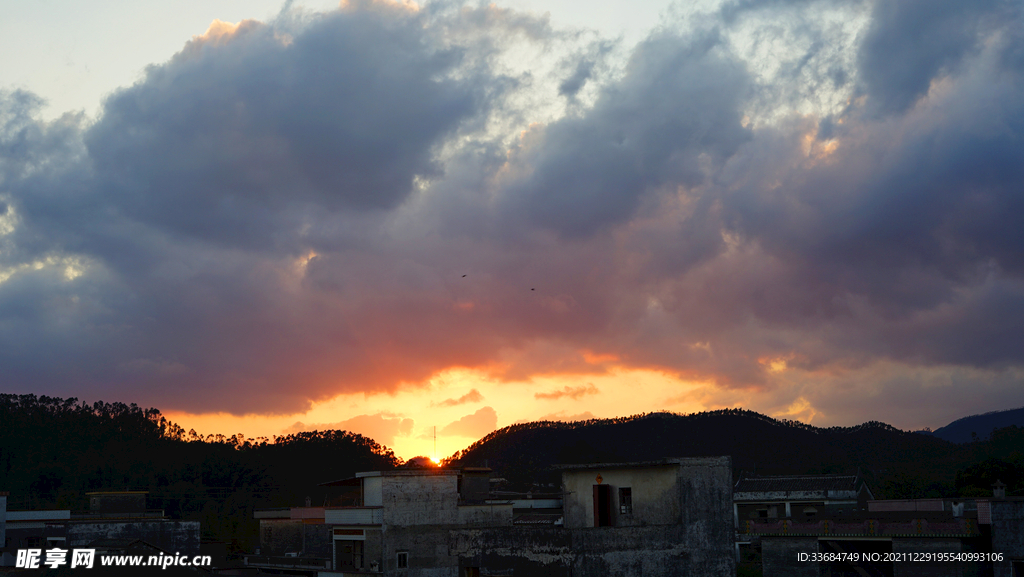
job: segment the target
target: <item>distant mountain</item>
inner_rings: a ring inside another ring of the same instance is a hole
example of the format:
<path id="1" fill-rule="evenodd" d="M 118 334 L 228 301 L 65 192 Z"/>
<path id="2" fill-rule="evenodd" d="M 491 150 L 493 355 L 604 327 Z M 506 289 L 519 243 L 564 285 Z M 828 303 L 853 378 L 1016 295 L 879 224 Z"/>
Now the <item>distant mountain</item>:
<path id="1" fill-rule="evenodd" d="M 583 421 L 574 423 L 544 422 L 517 424 L 494 432 L 449 459 L 451 466 L 490 466 L 501 476 L 520 486 L 536 478 L 544 478 L 551 465 L 561 463 L 648 461 L 669 457 L 731 455 L 736 470 L 760 474 L 852 473 L 860 469 L 866 478 L 877 481 L 897 470 L 911 472 L 920 477 L 949 483 L 964 458 L 958 446 L 938 438 L 906 432 L 880 422 L 870 422 L 854 427 L 820 428 L 793 421 L 780 421 L 752 411 L 731 409 L 686 415 L 655 413 L 617 419 Z M 557 483 L 557 474 L 547 473 L 547 482 Z"/>
<path id="2" fill-rule="evenodd" d="M 943 427 L 931 432 L 932 436 L 955 443 L 965 443 L 974 440 L 983 440 L 988 439 L 994 429 L 1012 426 L 1024 427 L 1024 407 L 1015 409 L 1002 411 L 996 411 L 964 417 L 956 420 Z"/>

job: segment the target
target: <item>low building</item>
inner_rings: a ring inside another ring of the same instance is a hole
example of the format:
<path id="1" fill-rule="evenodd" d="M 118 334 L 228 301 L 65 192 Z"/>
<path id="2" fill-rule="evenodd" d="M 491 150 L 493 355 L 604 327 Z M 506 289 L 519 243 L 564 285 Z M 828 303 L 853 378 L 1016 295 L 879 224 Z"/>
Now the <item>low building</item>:
<path id="1" fill-rule="evenodd" d="M 65 547 L 67 539 L 67 527 L 71 519 L 71 510 L 32 510 L 30 511 L 7 511 L 7 528 L 5 542 L 5 547 L 11 549 Z"/>
<path id="2" fill-rule="evenodd" d="M 465 529 L 452 532 L 452 553 L 459 556 L 460 575 L 518 575 L 561 577 L 588 577 L 657 575 L 667 577 L 695 575 L 728 577 L 735 574 L 731 526 L 731 466 L 729 457 L 672 459 L 653 462 L 561 466 L 564 520 L 560 525 Z"/>
<path id="3" fill-rule="evenodd" d="M 735 531 L 735 553 L 737 562 L 756 565 L 761 563 L 762 547 L 757 531 L 751 529 L 752 524 L 779 519 L 785 519 L 794 521 L 813 520 L 847 512 L 866 509 L 868 500 L 875 499 L 867 485 L 856 475 L 788 475 L 784 476 L 742 476 L 733 487 L 733 524 Z"/>
<path id="4" fill-rule="evenodd" d="M 867 485 L 856 475 L 798 475 L 794 476 L 760 476 L 744 477 L 738 480 L 734 488 L 733 497 L 734 526 L 738 529 L 745 522 L 758 519 L 791 518 L 813 518 L 826 510 L 849 510 L 866 508 L 866 502 L 875 499 Z"/>
<path id="5" fill-rule="evenodd" d="M 358 473 L 355 477 L 323 484 L 342 492 L 332 500 L 346 505 L 338 506 L 256 511 L 261 527 L 261 555 L 247 557 L 246 564 L 263 570 L 317 573 L 323 577 L 373 574 L 396 575 L 457 575 L 459 559 L 448 554 L 449 530 L 468 527 L 512 526 L 512 502 L 489 500 L 489 469 L 469 468 L 460 470 L 433 468 L 410 468 L 396 470 Z M 321 512 L 318 518 L 311 510 Z"/>
<path id="6" fill-rule="evenodd" d="M 977 500 L 977 518 L 979 525 L 988 530 L 991 540 L 990 551 L 999 556 L 993 563 L 993 577 L 1018 577 L 1024 575 L 1024 497 L 1005 497 L 1005 488 L 997 488 L 995 497 Z"/>
<path id="7" fill-rule="evenodd" d="M 254 518 L 259 521 L 259 549 L 255 555 L 246 556 L 246 564 L 266 571 L 279 572 L 301 575 L 315 575 L 321 571 L 329 571 L 332 566 L 332 554 L 329 527 L 324 523 L 325 507 L 303 507 L 267 509 L 254 511 Z"/>
<path id="8" fill-rule="evenodd" d="M 165 552 L 193 556 L 200 554 L 200 524 L 196 521 L 180 521 L 167 518 L 162 510 L 146 509 L 146 492 L 88 492 L 90 511 L 76 512 L 67 509 L 55 510 L 6 511 L 6 498 L 0 508 L 5 519 L 4 542 L 7 551 L 29 548 L 95 548 L 97 543 L 115 541 L 143 542 Z"/>
<path id="9" fill-rule="evenodd" d="M 730 459 L 726 457 L 561 467 L 563 487 L 557 494 L 496 495 L 490 491 L 489 468 L 444 469 L 427 468 L 359 473 L 353 478 L 324 484 L 344 493 L 331 500 L 345 505 L 323 507 L 323 525 L 304 519 L 302 538 L 298 529 L 302 509 L 257 511 L 261 527 L 261 555 L 248 556 L 246 564 L 270 572 L 339 577 L 378 575 L 409 577 L 476 577 L 480 576 L 587 577 L 658 575 L 667 577 L 694 575 L 731 577 L 736 571 L 732 555 Z M 316 531 L 330 542 L 328 555 L 312 555 L 308 531 Z M 271 550 L 278 556 L 262 555 Z"/>
<path id="10" fill-rule="evenodd" d="M 976 518 L 950 506 L 940 509 L 929 499 L 924 504 L 908 500 L 896 502 L 869 501 L 867 510 L 835 511 L 822 514 L 813 519 L 769 519 L 748 522 L 746 526 L 749 535 L 760 540 L 763 576 L 804 576 L 857 574 L 861 571 L 871 575 L 898 577 L 924 575 L 936 577 L 982 575 L 987 564 L 982 562 L 956 562 L 922 559 L 920 555 L 978 553 L 987 551 L 985 535 Z M 815 559 L 816 554 L 829 554 L 828 560 Z M 843 555 L 854 560 L 842 560 Z"/>

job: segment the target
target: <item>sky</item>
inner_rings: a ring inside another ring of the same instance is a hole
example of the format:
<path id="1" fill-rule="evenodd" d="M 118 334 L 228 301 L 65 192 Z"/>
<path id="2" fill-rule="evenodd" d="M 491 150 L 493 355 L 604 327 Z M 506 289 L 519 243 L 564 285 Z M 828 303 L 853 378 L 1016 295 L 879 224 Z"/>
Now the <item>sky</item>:
<path id="1" fill-rule="evenodd" d="M 681 413 L 737 407 L 826 427 L 880 420 L 905 429 L 940 426 L 965 415 L 1024 406 L 1024 5 L 1008 0 L 724 0 L 630 3 L 520 0 L 508 3 L 217 0 L 171 4 L 1 1 L 0 57 L 0 391 L 138 403 L 198 432 L 266 436 L 337 427 L 370 436 L 405 457 L 450 455 L 497 428 L 525 421 L 606 418 L 663 410 Z"/>

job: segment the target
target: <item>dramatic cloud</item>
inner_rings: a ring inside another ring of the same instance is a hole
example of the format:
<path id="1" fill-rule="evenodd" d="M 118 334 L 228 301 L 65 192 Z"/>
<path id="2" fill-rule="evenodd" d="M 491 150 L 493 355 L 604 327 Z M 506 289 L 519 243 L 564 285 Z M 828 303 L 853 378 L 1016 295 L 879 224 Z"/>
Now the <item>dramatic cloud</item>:
<path id="1" fill-rule="evenodd" d="M 363 328 L 423 283 L 399 262 L 414 263 L 387 233 L 388 211 L 415 193 L 417 179 L 437 178 L 443 169 L 435 155 L 446 140 L 482 121 L 515 81 L 494 73 L 489 65 L 497 35 L 534 37 L 546 33 L 544 23 L 489 8 L 437 14 L 381 2 L 353 4 L 305 22 L 215 24 L 167 63 L 150 67 L 142 82 L 112 94 L 95 124 L 73 115 L 48 124 L 32 120 L 40 100 L 24 93 L 6 94 L 0 111 L 4 228 L 0 296 L 0 354 L 6 386 L 70 393 L 85 385 L 94 394 L 126 398 L 137 388 L 164 407 L 292 412 L 345 389 L 374 390 L 429 376 L 439 360 L 430 349 L 411 356 L 400 347 L 387 352 Z M 405 287 L 384 288 L 378 274 L 404 276 Z M 428 348 L 449 348 L 432 337 L 416 337 Z M 391 341 L 393 325 L 385 320 L 378 328 Z M 417 308 L 437 306 L 428 294 Z M 285 384 L 298 386 L 299 394 L 283 393 Z"/>
<path id="2" fill-rule="evenodd" d="M 282 434 L 289 434 L 307 431 L 342 430 L 357 433 L 375 440 L 380 443 L 393 446 L 396 436 L 409 436 L 412 432 L 414 421 L 408 418 L 404 418 L 384 413 L 370 415 L 360 415 L 344 421 L 334 423 L 312 424 L 307 425 L 301 422 L 297 422 L 282 432 Z"/>
<path id="3" fill-rule="evenodd" d="M 746 402 L 800 418 L 865 420 L 885 407 L 907 407 L 911 392 L 941 390 L 931 414 L 980 385 L 995 405 L 1013 404 L 1024 363 L 1024 78 L 1024 17 L 1019 2 L 743 0 L 668 20 L 634 48 L 552 29 L 546 20 L 499 8 L 355 2 L 316 17 L 287 13 L 270 22 L 217 23 L 135 84 L 112 93 L 97 119 L 71 114 L 49 123 L 38 119 L 39 97 L 15 90 L 0 98 L 0 386 L 9 390 L 145 402 L 165 409 L 290 414 L 342 393 L 396 392 L 454 367 L 475 370 L 498 382 L 545 376 L 606 374 L 619 368 L 659 371 L 705 388 L 689 397 L 711 407 Z M 487 406 L 438 432 L 475 438 L 497 426 L 495 410 Z M 361 427 L 379 426 L 378 440 L 409 434 L 404 418 L 363 414 Z M 598 391 L 575 385 L 535 393 L 535 399 L 567 402 Z M 437 409 L 496 398 L 483 387 L 440 402 Z"/>
<path id="4" fill-rule="evenodd" d="M 664 187 L 693 186 L 702 182 L 708 169 L 717 169 L 751 135 L 741 125 L 740 101 L 749 86 L 741 65 L 721 49 L 719 37 L 708 34 L 684 37 L 666 33 L 654 35 L 636 49 L 621 83 L 602 92 L 594 106 L 584 116 L 563 118 L 546 126 L 533 128 L 512 151 L 507 169 L 511 175 L 501 196 L 511 214 L 521 213 L 526 222 L 571 237 L 592 234 L 609 225 L 629 220 L 645 194 Z"/>
<path id="5" fill-rule="evenodd" d="M 471 389 L 469 392 L 457 399 L 451 398 L 447 399 L 436 404 L 439 407 L 449 407 L 456 406 L 468 403 L 472 403 L 481 402 L 484 398 L 482 394 L 475 389 Z"/>
<path id="6" fill-rule="evenodd" d="M 484 407 L 470 415 L 467 415 L 458 420 L 448 424 L 437 433 L 443 436 L 459 436 L 474 439 L 482 437 L 491 432 L 497 428 L 497 412 L 491 407 Z"/>
<path id="7" fill-rule="evenodd" d="M 969 4 L 946 0 L 879 0 L 874 5 L 871 25 L 859 54 L 861 76 L 875 108 L 888 112 L 902 112 L 929 91 L 930 83 L 938 76 L 952 73 L 965 64 L 965 54 L 978 51 L 983 43 L 1006 24 L 996 21 L 1003 16 L 1019 17 L 1019 5 L 1003 0 L 981 0 Z"/>
<path id="8" fill-rule="evenodd" d="M 592 384 L 580 386 L 574 387 L 565 386 L 562 390 L 558 390 L 544 393 L 535 393 L 534 398 L 539 399 L 554 400 L 564 398 L 570 398 L 574 400 L 578 400 L 586 395 L 598 394 L 599 390 Z"/>

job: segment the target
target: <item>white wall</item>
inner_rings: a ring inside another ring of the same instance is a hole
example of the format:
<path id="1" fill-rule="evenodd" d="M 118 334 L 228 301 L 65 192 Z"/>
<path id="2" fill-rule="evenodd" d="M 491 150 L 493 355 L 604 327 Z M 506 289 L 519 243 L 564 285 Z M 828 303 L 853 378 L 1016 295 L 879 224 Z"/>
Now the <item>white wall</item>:
<path id="1" fill-rule="evenodd" d="M 677 487 L 678 464 L 641 467 L 575 470 L 563 472 L 563 483 L 568 494 L 564 500 L 565 524 L 569 528 L 594 527 L 593 485 L 598 484 L 596 477 L 601 475 L 601 484 L 611 485 L 612 505 L 612 526 L 664 525 L 680 523 L 679 499 Z M 629 515 L 619 514 L 619 488 L 630 487 L 632 495 L 633 513 Z"/>

